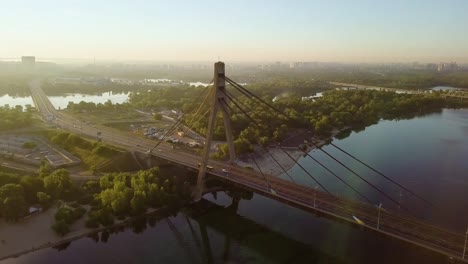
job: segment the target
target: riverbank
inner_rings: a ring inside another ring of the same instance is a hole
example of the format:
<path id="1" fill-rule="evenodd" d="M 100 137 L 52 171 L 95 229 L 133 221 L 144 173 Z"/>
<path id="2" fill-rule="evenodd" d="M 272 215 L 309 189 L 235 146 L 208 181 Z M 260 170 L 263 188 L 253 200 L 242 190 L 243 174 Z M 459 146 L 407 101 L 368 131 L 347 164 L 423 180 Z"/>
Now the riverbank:
<path id="1" fill-rule="evenodd" d="M 351 129 L 349 126 L 342 129 L 333 129 L 329 137 L 325 138 L 316 137 L 304 132 L 299 133 L 287 139 L 289 140 L 288 144 L 282 144 L 282 149 L 278 146 L 270 146 L 266 149 L 261 147 L 256 147 L 254 156 L 257 164 L 256 164 L 249 154 L 241 158 L 236 159 L 237 165 L 244 167 L 249 167 L 257 171 L 259 166 L 261 168 L 263 173 L 278 176 L 284 173 L 284 170 L 288 171 L 290 169 L 296 164 L 297 160 L 317 147 L 323 146 L 332 139 L 342 132 Z"/>

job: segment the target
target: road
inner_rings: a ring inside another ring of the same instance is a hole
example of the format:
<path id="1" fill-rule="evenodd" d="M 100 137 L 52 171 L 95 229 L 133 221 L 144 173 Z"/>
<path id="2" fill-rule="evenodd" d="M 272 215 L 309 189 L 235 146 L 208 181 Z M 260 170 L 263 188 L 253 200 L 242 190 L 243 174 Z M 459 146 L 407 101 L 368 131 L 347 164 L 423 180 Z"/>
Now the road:
<path id="1" fill-rule="evenodd" d="M 343 220 L 350 223 L 359 225 L 352 216 L 357 217 L 364 223 L 362 226 L 371 230 L 456 258 L 461 260 L 465 239 L 464 234 L 446 230 L 415 218 L 381 210 L 370 204 L 349 200 L 333 195 L 322 192 L 310 187 L 300 185 L 269 175 L 264 176 L 255 171 L 211 159 L 208 164 L 214 168 L 209 174 L 226 180 L 278 201 L 303 209 Z M 54 117 L 50 122 L 61 128 L 78 134 L 95 137 L 97 132 L 101 132 L 103 141 L 129 150 L 145 152 L 155 146 L 155 141 L 136 137 L 134 134 L 98 125 L 88 125 L 65 113 L 54 108 L 41 88 L 39 81 L 31 82 L 31 89 L 35 104 L 46 120 Z M 172 149 L 168 143 L 163 143 L 154 150 L 153 155 L 179 165 L 197 170 L 201 157 L 178 149 Z M 222 173 L 223 169 L 227 169 L 229 173 Z"/>

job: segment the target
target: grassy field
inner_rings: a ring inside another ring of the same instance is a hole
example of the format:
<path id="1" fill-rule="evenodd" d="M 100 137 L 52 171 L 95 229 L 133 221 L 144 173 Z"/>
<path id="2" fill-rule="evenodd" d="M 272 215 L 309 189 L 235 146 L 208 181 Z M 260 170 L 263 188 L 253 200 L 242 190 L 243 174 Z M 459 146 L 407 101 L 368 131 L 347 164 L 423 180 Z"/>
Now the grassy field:
<path id="1" fill-rule="evenodd" d="M 83 164 L 86 169 L 90 169 L 111 159 L 123 153 L 124 151 L 115 147 L 111 146 L 92 140 L 83 138 L 75 134 L 63 131 L 50 131 L 47 136 L 51 142 L 60 146 L 82 160 Z"/>
<path id="2" fill-rule="evenodd" d="M 144 115 L 133 110 L 126 111 L 102 111 L 96 112 L 78 113 L 74 113 L 66 112 L 72 115 L 82 121 L 87 121 L 98 124 L 117 122 L 148 121 L 154 120 L 151 116 Z"/>

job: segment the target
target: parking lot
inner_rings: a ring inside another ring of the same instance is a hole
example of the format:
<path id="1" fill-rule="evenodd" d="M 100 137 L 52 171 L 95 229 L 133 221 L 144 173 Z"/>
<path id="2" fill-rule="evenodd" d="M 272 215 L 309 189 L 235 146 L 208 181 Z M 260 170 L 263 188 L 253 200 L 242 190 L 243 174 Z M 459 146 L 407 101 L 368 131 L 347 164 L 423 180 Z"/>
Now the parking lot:
<path id="1" fill-rule="evenodd" d="M 80 163 L 81 161 L 60 147 L 53 145 L 45 138 L 37 136 L 20 135 L 0 135 L 0 153 L 3 164 L 7 160 L 11 160 L 15 162 L 39 167 L 42 159 L 48 161 L 52 167 L 59 167 L 75 165 Z"/>

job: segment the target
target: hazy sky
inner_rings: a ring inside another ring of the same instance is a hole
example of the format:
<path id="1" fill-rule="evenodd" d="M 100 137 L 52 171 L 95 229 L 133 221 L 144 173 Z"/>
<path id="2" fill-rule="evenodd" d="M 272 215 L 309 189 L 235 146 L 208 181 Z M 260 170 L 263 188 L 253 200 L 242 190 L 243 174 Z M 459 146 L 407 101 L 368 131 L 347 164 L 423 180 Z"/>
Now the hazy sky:
<path id="1" fill-rule="evenodd" d="M 61 58 L 133 60 L 186 60 L 212 61 L 218 58 L 228 61 L 363 61 L 443 61 L 454 60 L 468 63 L 468 0 L 344 0 L 340 1 L 326 0 L 237 0 L 233 1 L 219 0 L 165 0 L 112 0 L 82 0 L 78 1 L 66 0 L 0 0 L 0 58 L 18 57 L 22 55 L 34 55 L 39 58 Z"/>

